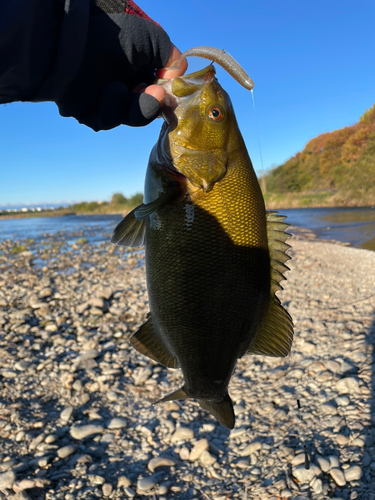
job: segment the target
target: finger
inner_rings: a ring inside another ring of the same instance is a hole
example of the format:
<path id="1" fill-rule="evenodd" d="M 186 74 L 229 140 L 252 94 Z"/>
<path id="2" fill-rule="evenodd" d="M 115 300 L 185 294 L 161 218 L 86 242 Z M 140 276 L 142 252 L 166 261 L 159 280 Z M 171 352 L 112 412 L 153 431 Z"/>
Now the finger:
<path id="1" fill-rule="evenodd" d="M 166 92 L 164 88 L 159 85 L 150 85 L 141 91 L 141 93 L 147 94 L 153 96 L 158 101 L 161 106 L 163 106 L 166 94 Z"/>
<path id="2" fill-rule="evenodd" d="M 139 93 L 134 92 L 130 94 L 127 111 L 123 119 L 124 124 L 135 127 L 147 125 L 156 118 L 157 118 L 161 110 L 161 106 L 158 100 L 147 92 Z"/>
<path id="3" fill-rule="evenodd" d="M 177 76 L 182 76 L 186 71 L 188 65 L 186 59 L 182 59 L 179 64 L 179 68 L 175 69 L 170 69 L 171 66 L 178 61 L 181 55 L 180 50 L 176 46 L 172 44 L 171 54 L 167 64 L 164 68 L 157 70 L 156 75 L 159 78 L 167 79 L 171 79 Z"/>

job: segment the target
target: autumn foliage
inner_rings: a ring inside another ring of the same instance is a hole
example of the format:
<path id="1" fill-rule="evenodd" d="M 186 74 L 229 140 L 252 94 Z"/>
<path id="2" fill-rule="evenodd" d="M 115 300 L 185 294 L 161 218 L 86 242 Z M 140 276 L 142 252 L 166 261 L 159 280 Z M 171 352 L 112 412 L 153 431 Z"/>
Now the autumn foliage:
<path id="1" fill-rule="evenodd" d="M 330 190 L 335 197 L 336 201 L 346 204 L 373 204 L 375 200 L 375 104 L 361 116 L 359 122 L 351 126 L 328 133 L 324 133 L 309 141 L 304 150 L 291 158 L 284 164 L 270 171 L 266 178 L 267 192 L 287 193 L 318 192 L 324 190 Z"/>

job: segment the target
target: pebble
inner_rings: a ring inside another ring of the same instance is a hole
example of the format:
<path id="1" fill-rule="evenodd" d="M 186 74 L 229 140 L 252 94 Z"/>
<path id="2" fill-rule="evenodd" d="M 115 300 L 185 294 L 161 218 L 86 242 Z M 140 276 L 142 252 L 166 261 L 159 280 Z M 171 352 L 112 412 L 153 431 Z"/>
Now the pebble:
<path id="1" fill-rule="evenodd" d="M 188 460 L 189 458 L 190 453 L 189 449 L 185 446 L 182 446 L 178 453 L 181 460 Z"/>
<path id="2" fill-rule="evenodd" d="M 350 400 L 348 396 L 342 395 L 344 396 L 338 396 L 335 398 L 335 402 L 336 402 L 338 406 L 348 406 L 350 402 Z"/>
<path id="3" fill-rule="evenodd" d="M 29 368 L 30 364 L 29 362 L 22 360 L 17 362 L 16 362 L 14 366 L 15 369 L 20 371 L 23 372 L 27 370 Z"/>
<path id="4" fill-rule="evenodd" d="M 359 438 L 355 438 L 352 442 L 352 446 L 364 447 L 365 445 L 365 441 L 363 439 Z"/>
<path id="5" fill-rule="evenodd" d="M 129 487 L 132 483 L 131 483 L 130 479 L 129 479 L 125 476 L 120 476 L 118 479 L 117 484 L 117 488 L 123 487 L 125 488 Z"/>
<path id="6" fill-rule="evenodd" d="M 107 428 L 111 430 L 114 429 L 121 429 L 126 427 L 127 425 L 127 420 L 123 418 L 119 417 L 114 417 L 116 418 L 112 418 L 107 427 Z"/>
<path id="7" fill-rule="evenodd" d="M 138 479 L 137 484 L 137 488 L 142 491 L 148 491 L 154 487 L 157 483 L 158 481 L 158 477 L 157 475 L 153 475 L 148 477 Z"/>
<path id="8" fill-rule="evenodd" d="M 72 416 L 74 410 L 72 406 L 71 406 L 64 408 L 64 409 L 60 414 L 60 419 L 65 423 L 69 421 Z"/>
<path id="9" fill-rule="evenodd" d="M 104 428 L 100 425 L 88 424 L 89 425 L 76 426 L 72 426 L 70 430 L 70 433 L 73 438 L 79 440 L 83 439 L 92 435 L 98 434 L 103 432 Z"/>
<path id="10" fill-rule="evenodd" d="M 321 479 L 316 477 L 311 480 L 310 485 L 311 488 L 315 494 L 319 494 L 323 492 L 323 484 Z"/>
<path id="11" fill-rule="evenodd" d="M 341 373 L 341 364 L 338 362 L 333 360 L 329 360 L 325 362 L 325 366 L 330 370 L 335 373 Z"/>
<path id="12" fill-rule="evenodd" d="M 282 490 L 281 489 L 280 496 L 285 499 L 290 498 L 294 495 L 293 494 L 292 491 L 286 488 Z"/>
<path id="13" fill-rule="evenodd" d="M 35 482 L 34 480 L 26 479 L 22 479 L 24 480 L 16 481 L 13 485 L 13 490 L 17 493 L 24 490 L 29 489 L 31 489 L 35 487 Z"/>
<path id="14" fill-rule="evenodd" d="M 127 486 L 124 490 L 125 495 L 130 498 L 132 498 L 136 496 L 136 494 L 132 488 L 128 487 Z"/>
<path id="15" fill-rule="evenodd" d="M 208 467 L 212 465 L 216 462 L 217 458 L 210 453 L 208 453 L 210 452 L 206 450 L 204 451 L 203 451 L 199 459 L 200 463 L 205 467 Z"/>
<path id="16" fill-rule="evenodd" d="M 253 454 L 258 451 L 262 449 L 262 444 L 259 442 L 254 442 L 243 448 L 245 449 L 241 451 L 240 455 L 243 456 L 248 456 Z"/>
<path id="17" fill-rule="evenodd" d="M 322 413 L 326 415 L 336 415 L 337 413 L 337 409 L 334 405 L 330 403 L 326 403 L 321 406 Z"/>
<path id="18" fill-rule="evenodd" d="M 336 442 L 341 446 L 345 446 L 348 442 L 349 441 L 348 437 L 345 436 L 341 434 L 337 434 L 339 435 L 336 435 Z"/>
<path id="19" fill-rule="evenodd" d="M 295 466 L 306 463 L 305 462 L 305 453 L 301 453 L 299 454 L 294 456 L 292 460 L 291 461 L 292 466 Z"/>
<path id="20" fill-rule="evenodd" d="M 16 474 L 12 471 L 8 471 L 1 474 L 0 475 L 0 490 L 9 489 L 11 489 L 16 479 Z"/>
<path id="21" fill-rule="evenodd" d="M 140 367 L 136 369 L 132 375 L 133 376 L 134 384 L 135 386 L 139 386 L 144 384 L 151 376 L 152 375 L 152 371 L 150 368 L 146 367 Z"/>
<path id="22" fill-rule="evenodd" d="M 196 499 L 205 494 L 214 500 L 244 497 L 247 480 L 247 498 L 257 500 L 284 498 L 321 500 L 328 498 L 375 500 L 375 441 L 370 431 L 375 421 L 371 407 L 373 326 L 375 306 L 373 297 L 374 277 L 368 270 L 375 268 L 375 253 L 312 240 L 293 240 L 291 270 L 280 298 L 292 314 L 296 327 L 292 358 L 245 356 L 239 360 L 229 386 L 236 416 L 236 427 L 230 431 L 219 424 L 193 400 L 175 401 L 155 406 L 149 403 L 183 384 L 180 370 L 169 370 L 143 356 L 132 348 L 129 339 L 146 317 L 149 307 L 141 252 L 107 244 L 111 227 L 102 241 L 76 246 L 60 243 L 84 237 L 86 229 L 70 234 L 43 236 L 43 245 L 38 241 L 26 245 L 34 257 L 32 266 L 28 266 L 26 257 L 11 256 L 4 240 L 0 240 L 0 356 L 1 400 L 7 403 L 0 408 L 0 477 L 11 473 L 12 488 L 0 489 L 0 498 L 45 496 L 47 500 L 82 500 L 94 498 L 130 498 L 156 495 L 161 500 L 174 497 Z M 311 469 L 305 470 L 303 443 L 308 445 Z M 41 299 L 39 293 L 48 287 L 53 293 Z M 297 408 L 296 399 L 302 403 L 301 412 Z M 355 300 L 355 306 L 348 304 L 348 298 Z"/>
<path id="23" fill-rule="evenodd" d="M 111 494 L 113 490 L 113 488 L 112 484 L 106 483 L 104 483 L 102 487 L 103 496 L 105 497 L 109 497 Z"/>
<path id="24" fill-rule="evenodd" d="M 57 452 L 58 457 L 62 459 L 66 458 L 72 454 L 77 450 L 77 446 L 73 445 L 68 445 L 58 449 Z"/>
<path id="25" fill-rule="evenodd" d="M 111 391 L 111 390 L 106 393 L 106 396 L 109 402 L 113 402 L 117 401 L 118 397 L 118 395 L 115 391 Z"/>
<path id="26" fill-rule="evenodd" d="M 358 380 L 356 378 L 352 377 L 345 377 L 347 378 L 340 379 L 336 384 L 336 390 L 341 394 L 349 394 L 353 395 L 358 394 L 360 393 L 360 389 Z"/>
<path id="27" fill-rule="evenodd" d="M 190 452 L 189 457 L 189 461 L 194 462 L 199 459 L 203 452 L 209 448 L 209 444 L 206 438 L 205 438 L 198 440 L 194 445 Z"/>
<path id="28" fill-rule="evenodd" d="M 338 468 L 331 468 L 329 472 L 332 478 L 336 483 L 339 486 L 344 486 L 346 483 L 345 477 L 343 472 Z"/>
<path id="29" fill-rule="evenodd" d="M 181 442 L 179 441 L 192 440 L 194 437 L 194 432 L 191 428 L 185 427 L 178 427 L 174 433 L 171 438 L 171 442 L 174 443 Z"/>
<path id="30" fill-rule="evenodd" d="M 31 500 L 31 497 L 24 491 L 22 491 L 15 494 L 10 497 L 9 496 L 9 500 Z"/>
<path id="31" fill-rule="evenodd" d="M 339 458 L 337 456 L 333 455 L 332 455 L 328 457 L 330 462 L 330 468 L 339 468 L 340 466 Z"/>
<path id="32" fill-rule="evenodd" d="M 166 466 L 171 467 L 176 465 L 176 463 L 174 459 L 158 456 L 160 457 L 155 457 L 153 458 L 149 461 L 147 466 L 149 470 L 153 473 L 154 472 L 156 468 Z"/>
<path id="33" fill-rule="evenodd" d="M 31 451 L 37 448 L 38 445 L 43 442 L 46 436 L 45 433 L 41 433 L 33 439 L 32 440 L 29 445 L 29 450 L 31 450 Z"/>
<path id="34" fill-rule="evenodd" d="M 363 474 L 362 470 L 360 466 L 352 466 L 344 470 L 344 474 L 346 482 L 356 481 L 360 480 Z"/>
<path id="35" fill-rule="evenodd" d="M 312 479 L 320 474 L 320 470 L 317 466 L 313 465 L 310 465 L 310 469 L 306 469 L 304 465 L 300 465 L 298 466 L 293 468 L 292 471 L 292 475 L 301 483 L 306 483 L 311 481 Z"/>

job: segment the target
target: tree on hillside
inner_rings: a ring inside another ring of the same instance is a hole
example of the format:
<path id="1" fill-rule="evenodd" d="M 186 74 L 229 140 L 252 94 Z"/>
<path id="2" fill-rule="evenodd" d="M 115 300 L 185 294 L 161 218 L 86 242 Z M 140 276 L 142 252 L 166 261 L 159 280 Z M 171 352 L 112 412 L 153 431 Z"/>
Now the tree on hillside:
<path id="1" fill-rule="evenodd" d="M 116 205 L 124 205 L 128 203 L 128 199 L 121 193 L 115 193 L 112 195 L 111 204 Z"/>

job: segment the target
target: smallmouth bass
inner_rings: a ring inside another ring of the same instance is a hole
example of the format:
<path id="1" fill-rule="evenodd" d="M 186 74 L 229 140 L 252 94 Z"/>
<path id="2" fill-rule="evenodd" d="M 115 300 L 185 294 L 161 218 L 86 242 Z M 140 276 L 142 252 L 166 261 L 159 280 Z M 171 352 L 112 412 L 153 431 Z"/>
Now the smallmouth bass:
<path id="1" fill-rule="evenodd" d="M 238 359 L 247 354 L 260 354 L 272 356 L 285 356 L 290 352 L 293 336 L 292 320 L 274 293 L 280 289 L 288 258 L 284 218 L 273 212 L 267 213 L 260 188 L 236 120 L 230 99 L 215 77 L 215 68 L 211 65 L 203 70 L 162 83 L 167 92 L 168 104 L 164 109 L 164 121 L 158 142 L 152 150 L 146 175 L 144 203 L 128 214 L 114 231 L 112 242 L 127 246 L 145 245 L 146 274 L 150 306 L 148 319 L 131 338 L 131 343 L 139 352 L 168 367 L 181 368 L 184 378 L 184 386 L 159 401 L 194 398 L 222 424 L 233 429 L 235 420 L 232 402 L 228 393 L 228 385 Z"/>

